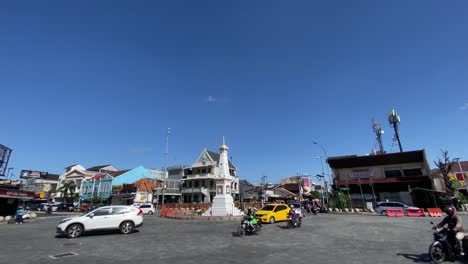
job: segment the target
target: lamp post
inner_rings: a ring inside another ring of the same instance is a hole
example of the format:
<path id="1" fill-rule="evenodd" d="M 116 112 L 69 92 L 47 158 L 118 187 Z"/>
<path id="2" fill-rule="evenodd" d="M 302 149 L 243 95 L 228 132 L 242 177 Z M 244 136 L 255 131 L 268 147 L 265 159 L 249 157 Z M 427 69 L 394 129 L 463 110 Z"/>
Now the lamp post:
<path id="1" fill-rule="evenodd" d="M 161 210 L 164 204 L 165 195 L 166 181 L 167 176 L 168 178 L 167 161 L 168 150 L 169 144 L 169 140 L 170 128 L 167 129 L 166 144 L 165 158 L 164 167 L 164 176 L 162 189 L 162 193 Z"/>
<path id="2" fill-rule="evenodd" d="M 313 141 L 313 144 L 317 145 L 321 148 L 324 153 L 324 156 L 326 160 L 327 158 L 327 153 L 325 149 L 322 145 L 315 141 Z M 331 184 L 333 184 L 333 180 L 329 170 L 329 166 L 327 164 L 327 173 L 329 177 L 329 182 L 330 180 Z M 323 172 L 322 173 L 323 175 Z"/>
<path id="3" fill-rule="evenodd" d="M 7 169 L 7 179 L 11 181 L 11 170 L 15 169 L 12 167 L 11 167 Z"/>
<path id="4" fill-rule="evenodd" d="M 323 175 L 317 174 L 316 176 L 320 182 L 320 179 L 322 179 L 324 183 L 324 184 L 321 189 L 322 206 L 325 206 L 324 196 L 323 187 L 325 184 L 324 180 L 325 176 L 322 174 Z"/>

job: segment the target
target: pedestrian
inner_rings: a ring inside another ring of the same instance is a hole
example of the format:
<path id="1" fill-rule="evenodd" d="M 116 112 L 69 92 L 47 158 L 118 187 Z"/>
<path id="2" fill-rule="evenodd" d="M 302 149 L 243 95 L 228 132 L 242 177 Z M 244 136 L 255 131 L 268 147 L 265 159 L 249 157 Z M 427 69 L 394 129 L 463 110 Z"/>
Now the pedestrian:
<path id="1" fill-rule="evenodd" d="M 17 224 L 22 224 L 23 222 L 23 217 L 24 211 L 23 206 L 20 205 L 17 210 L 16 213 L 16 218 Z"/>

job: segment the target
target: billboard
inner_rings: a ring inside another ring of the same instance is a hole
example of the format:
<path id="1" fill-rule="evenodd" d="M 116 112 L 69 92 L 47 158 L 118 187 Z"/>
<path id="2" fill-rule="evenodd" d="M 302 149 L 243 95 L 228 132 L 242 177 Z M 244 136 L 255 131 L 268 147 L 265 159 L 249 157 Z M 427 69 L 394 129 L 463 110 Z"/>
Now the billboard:
<path id="1" fill-rule="evenodd" d="M 48 176 L 48 172 L 33 171 L 29 170 L 22 170 L 20 174 L 20 178 L 26 179 L 28 178 L 32 178 L 37 179 L 45 177 L 47 174 Z"/>
<path id="2" fill-rule="evenodd" d="M 0 145 L 0 176 L 5 176 L 5 172 L 7 169 L 8 163 L 10 156 L 12 150 L 9 148 L 1 144 Z"/>

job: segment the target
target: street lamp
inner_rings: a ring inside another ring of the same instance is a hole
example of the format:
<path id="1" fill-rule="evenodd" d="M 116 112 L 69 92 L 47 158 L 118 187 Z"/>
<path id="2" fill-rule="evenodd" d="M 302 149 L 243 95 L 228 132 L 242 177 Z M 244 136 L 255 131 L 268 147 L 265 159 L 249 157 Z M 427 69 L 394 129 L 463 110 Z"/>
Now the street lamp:
<path id="1" fill-rule="evenodd" d="M 15 169 L 12 167 L 11 167 L 7 169 L 7 179 L 10 180 L 11 180 L 12 175 L 11 174 L 11 170 Z"/>
<path id="2" fill-rule="evenodd" d="M 324 156 L 326 160 L 327 158 L 327 153 L 325 149 L 322 145 L 315 141 L 313 141 L 313 144 L 317 145 L 321 148 L 324 153 Z M 327 173 L 329 177 L 329 181 L 333 184 L 333 180 L 329 170 L 329 166 L 327 166 Z M 322 174 L 324 175 L 323 171 Z"/>
<path id="3" fill-rule="evenodd" d="M 324 187 L 322 186 L 321 190 L 322 206 L 325 206 L 324 193 L 323 189 Z M 316 176 L 319 181 L 321 180 L 319 179 L 322 179 L 324 183 L 325 186 L 325 182 L 324 180 L 325 176 L 322 174 L 323 175 L 317 174 Z"/>

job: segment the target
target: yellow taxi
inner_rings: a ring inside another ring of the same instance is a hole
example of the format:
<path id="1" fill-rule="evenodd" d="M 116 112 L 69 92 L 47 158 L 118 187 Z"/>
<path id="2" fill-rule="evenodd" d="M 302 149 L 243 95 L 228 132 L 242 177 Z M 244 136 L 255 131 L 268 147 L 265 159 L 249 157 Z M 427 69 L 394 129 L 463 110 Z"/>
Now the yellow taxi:
<path id="1" fill-rule="evenodd" d="M 256 212 L 256 217 L 265 223 L 269 223 L 273 224 L 277 221 L 283 221 L 287 220 L 288 215 L 290 208 L 285 204 L 274 203 L 272 204 L 268 204 Z"/>

